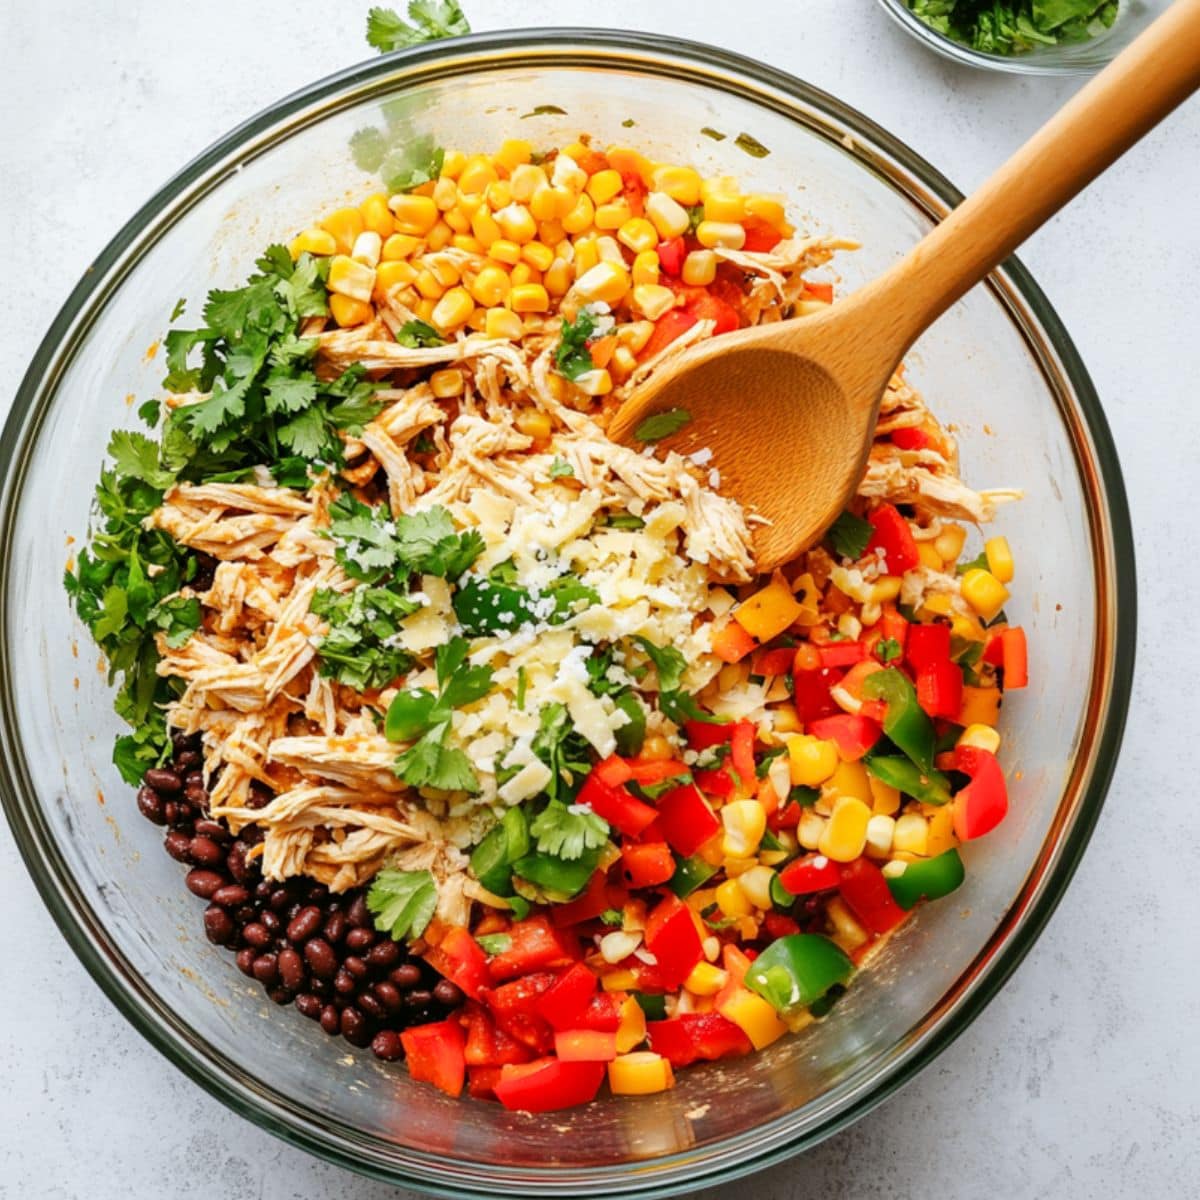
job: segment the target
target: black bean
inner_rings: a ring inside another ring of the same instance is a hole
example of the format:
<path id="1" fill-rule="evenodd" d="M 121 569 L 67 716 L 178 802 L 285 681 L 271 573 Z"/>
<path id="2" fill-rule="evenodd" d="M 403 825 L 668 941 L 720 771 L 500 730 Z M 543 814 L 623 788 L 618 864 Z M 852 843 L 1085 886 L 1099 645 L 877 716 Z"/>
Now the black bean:
<path id="1" fill-rule="evenodd" d="M 208 837 L 221 844 L 227 844 L 231 839 L 231 835 L 225 827 L 217 822 L 206 819 L 196 821 L 194 833 Z"/>
<path id="2" fill-rule="evenodd" d="M 403 1057 L 403 1047 L 399 1033 L 393 1030 L 383 1030 L 376 1034 L 371 1043 L 371 1050 L 379 1058 L 384 1061 L 395 1061 Z"/>
<path id="3" fill-rule="evenodd" d="M 366 962 L 362 958 L 352 955 L 346 958 L 343 962 L 343 969 L 356 979 L 362 979 L 367 976 L 369 972 L 369 968 Z"/>
<path id="4" fill-rule="evenodd" d="M 352 995 L 357 991 L 358 985 L 357 980 L 344 967 L 337 970 L 333 983 L 335 991 L 343 995 Z"/>
<path id="5" fill-rule="evenodd" d="M 320 1023 L 323 1030 L 332 1037 L 340 1033 L 340 1012 L 334 1004 L 326 1004 L 322 1009 L 320 1015 Z"/>
<path id="6" fill-rule="evenodd" d="M 165 805 L 163 799 L 156 790 L 144 784 L 138 791 L 136 797 L 138 809 L 145 818 L 160 826 L 166 824 Z"/>
<path id="7" fill-rule="evenodd" d="M 242 828 L 239 836 L 247 845 L 252 847 L 258 845 L 264 840 L 265 834 L 263 830 L 257 825 L 250 825 Z"/>
<path id="8" fill-rule="evenodd" d="M 312 972 L 320 978 L 330 978 L 334 976 L 338 968 L 337 959 L 332 948 L 327 942 L 320 938 L 313 938 L 305 944 L 304 951 L 305 958 Z"/>
<path id="9" fill-rule="evenodd" d="M 278 966 L 276 954 L 269 953 L 260 955 L 253 961 L 253 973 L 255 978 L 266 987 L 272 986 L 278 978 Z"/>
<path id="10" fill-rule="evenodd" d="M 184 795 L 189 804 L 199 812 L 203 812 L 207 805 L 208 798 L 206 790 L 202 786 L 196 785 L 189 785 L 185 790 Z"/>
<path id="11" fill-rule="evenodd" d="M 291 910 L 299 911 L 298 906 L 294 904 L 288 891 L 284 888 L 276 888 L 270 893 L 268 904 L 273 911 L 286 914 L 289 921 L 295 913 Z"/>
<path id="12" fill-rule="evenodd" d="M 365 928 L 353 927 L 347 933 L 345 937 L 345 947 L 355 953 L 369 948 L 375 942 L 375 935 L 373 931 Z"/>
<path id="13" fill-rule="evenodd" d="M 457 1007 L 465 998 L 462 990 L 449 979 L 441 979 L 433 989 L 433 998 L 440 1003 L 448 1007 Z"/>
<path id="14" fill-rule="evenodd" d="M 214 903 L 207 908 L 204 914 L 204 926 L 206 936 L 210 942 L 219 945 L 225 944 L 232 938 L 236 931 L 236 927 L 233 920 L 223 908 Z"/>
<path id="15" fill-rule="evenodd" d="M 237 883 L 244 884 L 248 882 L 252 872 L 246 858 L 247 847 L 244 842 L 236 841 L 226 856 L 226 868 Z"/>
<path id="16" fill-rule="evenodd" d="M 367 1015 L 378 1020 L 384 1019 L 386 1015 L 386 1010 L 379 1000 L 369 993 L 365 993 L 358 996 L 355 1003 Z"/>
<path id="17" fill-rule="evenodd" d="M 247 903 L 237 908 L 233 913 L 234 919 L 241 925 L 245 925 L 254 921 L 258 915 L 258 909 L 251 903 Z"/>
<path id="18" fill-rule="evenodd" d="M 202 835 L 192 837 L 189 850 L 190 858 L 196 865 L 206 867 L 215 867 L 222 864 L 225 858 L 223 850 L 214 840 Z"/>
<path id="19" fill-rule="evenodd" d="M 268 930 L 274 936 L 279 936 L 283 928 L 283 923 L 277 914 L 269 910 L 262 912 L 259 920 Z"/>
<path id="20" fill-rule="evenodd" d="M 254 891 L 255 899 L 261 902 L 267 902 L 272 895 L 275 889 L 275 884 L 270 881 L 262 880 L 255 886 Z"/>
<path id="21" fill-rule="evenodd" d="M 359 894 L 348 908 L 347 915 L 350 924 L 356 929 L 370 929 L 373 936 L 373 922 L 366 904 L 365 896 Z"/>
<path id="22" fill-rule="evenodd" d="M 412 963 L 406 963 L 390 971 L 388 978 L 396 987 L 403 991 L 410 989 L 421 981 L 421 973 L 419 967 Z"/>
<path id="23" fill-rule="evenodd" d="M 406 1005 L 410 1008 L 424 1008 L 429 1006 L 433 1001 L 433 996 L 431 991 L 424 989 L 416 989 L 408 992 L 405 1001 Z"/>
<path id="24" fill-rule="evenodd" d="M 357 1007 L 349 1006 L 342 1011 L 340 1018 L 340 1027 L 342 1035 L 353 1045 L 359 1047 L 364 1047 L 370 1043 L 371 1035 L 369 1023 L 363 1013 Z"/>
<path id="25" fill-rule="evenodd" d="M 168 855 L 177 861 L 187 863 L 190 859 L 190 837 L 181 831 L 173 830 L 165 834 L 164 847 Z"/>
<path id="26" fill-rule="evenodd" d="M 332 944 L 337 944 L 345 934 L 347 927 L 347 922 L 344 912 L 334 912 L 326 921 L 323 928 L 323 936 Z"/>
<path id="27" fill-rule="evenodd" d="M 215 871 L 198 868 L 189 871 L 185 879 L 185 885 L 193 894 L 205 899 L 210 899 L 226 882 L 225 877 Z"/>
<path id="28" fill-rule="evenodd" d="M 253 781 L 250 785 L 247 801 L 247 807 L 253 810 L 260 810 L 266 807 L 274 798 L 274 793 L 264 785 L 257 781 Z"/>
<path id="29" fill-rule="evenodd" d="M 176 793 L 182 789 L 183 782 L 178 774 L 171 770 L 163 768 L 151 768 L 145 772 L 143 779 L 146 784 L 158 791 Z"/>
<path id="30" fill-rule="evenodd" d="M 295 996 L 295 1006 L 302 1015 L 310 1019 L 319 1019 L 322 1008 L 322 1004 L 319 998 L 311 993 L 305 993 Z"/>
<path id="31" fill-rule="evenodd" d="M 397 1012 L 401 1008 L 403 1001 L 400 991 L 393 983 L 383 981 L 373 984 L 372 992 L 388 1012 Z"/>
<path id="32" fill-rule="evenodd" d="M 253 964 L 257 956 L 257 952 L 253 947 L 249 946 L 238 951 L 235 959 L 238 969 L 248 976 L 253 977 Z"/>
<path id="33" fill-rule="evenodd" d="M 226 883 L 215 891 L 210 898 L 217 904 L 226 907 L 237 907 L 246 904 L 250 898 L 250 893 L 243 887 L 235 883 Z"/>
<path id="34" fill-rule="evenodd" d="M 176 755 L 174 762 L 177 769 L 186 771 L 199 766 L 202 760 L 201 754 L 198 750 L 192 749 L 184 749 Z"/>
<path id="35" fill-rule="evenodd" d="M 164 817 L 168 826 L 173 827 L 179 826 L 185 823 L 179 805 L 171 800 L 164 803 Z"/>
<path id="36" fill-rule="evenodd" d="M 268 990 L 268 995 L 272 1002 L 280 1006 L 284 1006 L 290 1003 L 292 999 L 292 993 L 287 989 L 283 987 L 276 987 Z"/>
<path id="37" fill-rule="evenodd" d="M 297 944 L 303 943 L 316 934 L 321 927 L 322 919 L 322 911 L 314 905 L 309 905 L 301 910 L 288 924 L 286 933 L 289 940 Z"/>
<path id="38" fill-rule="evenodd" d="M 279 952 L 277 959 L 280 977 L 284 985 L 295 991 L 303 984 L 305 977 L 304 965 L 300 955 L 296 950 L 289 947 Z"/>
<path id="39" fill-rule="evenodd" d="M 398 964 L 402 956 L 402 948 L 395 942 L 389 939 L 372 946 L 366 957 L 369 964 L 374 967 L 385 969 L 392 968 Z"/>
<path id="40" fill-rule="evenodd" d="M 265 926 L 258 922 L 253 922 L 246 925 L 242 931 L 242 937 L 248 945 L 260 950 L 268 946 L 272 940 L 272 936 Z"/>
<path id="41" fill-rule="evenodd" d="M 328 998 L 332 995 L 334 990 L 331 981 L 318 978 L 312 978 L 309 984 L 310 988 L 314 993 L 323 998 Z"/>
<path id="42" fill-rule="evenodd" d="M 321 903 L 327 900 L 329 896 L 328 886 L 311 880 L 306 889 L 306 898 L 313 903 Z"/>

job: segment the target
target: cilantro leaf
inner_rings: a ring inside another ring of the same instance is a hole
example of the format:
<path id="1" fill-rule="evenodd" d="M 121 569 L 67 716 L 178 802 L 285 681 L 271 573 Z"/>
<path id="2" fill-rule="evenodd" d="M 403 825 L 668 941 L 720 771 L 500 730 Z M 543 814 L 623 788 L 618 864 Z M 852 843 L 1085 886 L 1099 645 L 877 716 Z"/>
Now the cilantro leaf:
<path id="1" fill-rule="evenodd" d="M 718 721 L 712 715 L 704 713 L 695 702 L 694 698 L 681 690 L 683 676 L 688 665 L 682 653 L 672 647 L 661 647 L 642 636 L 635 636 L 633 640 L 651 660 L 656 669 L 659 685 L 659 707 L 666 716 L 677 724 L 682 724 L 688 720 Z"/>
<path id="2" fill-rule="evenodd" d="M 195 597 L 174 596 L 159 602 L 148 615 L 155 626 L 166 634 L 167 645 L 172 648 L 178 648 L 185 644 L 201 623 L 201 614 L 199 600 Z"/>
<path id="3" fill-rule="evenodd" d="M 884 638 L 877 643 L 875 649 L 875 656 L 882 663 L 886 664 L 901 657 L 902 651 L 899 641 L 893 638 Z"/>
<path id="4" fill-rule="evenodd" d="M 409 936 L 418 937 L 427 928 L 436 910 L 438 895 L 436 883 L 431 872 L 383 869 L 374 877 L 366 897 L 366 904 L 373 916 L 376 929 L 399 941 Z"/>
<path id="5" fill-rule="evenodd" d="M 471 764 L 462 750 L 445 746 L 445 740 L 449 727 L 449 722 L 436 726 L 398 756 L 393 768 L 398 777 L 413 787 L 427 787 L 449 791 L 462 791 L 473 795 L 479 791 L 479 783 Z"/>
<path id="6" fill-rule="evenodd" d="M 1117 0 L 908 0 L 910 11 L 929 27 L 947 37 L 986 53 L 1009 55 L 1025 53 L 1037 46 L 1087 40 L 1112 25 L 1118 10 Z"/>
<path id="7" fill-rule="evenodd" d="M 874 527 L 867 521 L 846 510 L 830 526 L 827 536 L 832 543 L 837 554 L 842 557 L 856 560 L 862 556 L 874 531 Z"/>
<path id="8" fill-rule="evenodd" d="M 691 415 L 686 409 L 672 408 L 654 414 L 642 421 L 635 431 L 634 437 L 644 442 L 656 442 L 676 433 L 692 421 Z"/>
<path id="9" fill-rule="evenodd" d="M 420 135 L 407 140 L 387 153 L 380 167 L 380 174 L 389 192 L 404 192 L 436 179 L 440 176 L 445 157 L 443 149 L 435 145 L 430 135 Z"/>
<path id="10" fill-rule="evenodd" d="M 566 706 L 558 701 L 542 706 L 539 715 L 539 728 L 531 743 L 532 751 L 553 773 L 546 790 L 551 799 L 560 799 L 565 795 L 574 795 L 576 781 L 582 779 L 591 769 L 590 745 L 574 728 Z"/>
<path id="11" fill-rule="evenodd" d="M 116 470 L 121 474 L 134 479 L 139 479 L 153 487 L 164 491 L 174 483 L 175 473 L 159 465 L 159 446 L 147 436 L 136 432 L 116 431 L 111 436 L 106 452 L 113 459 Z"/>
<path id="12" fill-rule="evenodd" d="M 599 915 L 601 922 L 609 926 L 613 926 L 620 928 L 623 924 L 623 915 L 621 911 L 617 909 L 607 909 Z"/>
<path id="13" fill-rule="evenodd" d="M 393 640 L 399 620 L 418 609 L 419 603 L 395 588 L 362 586 L 345 593 L 322 589 L 317 591 L 310 606 L 313 613 L 330 621 L 330 630 L 317 644 L 319 672 L 360 691 L 386 686 L 411 667 L 413 659 L 409 653 L 394 645 Z"/>
<path id="14" fill-rule="evenodd" d="M 981 551 L 975 558 L 969 561 L 959 563 L 956 568 L 956 573 L 961 576 L 968 571 L 974 569 L 988 570 L 988 563 L 986 552 Z"/>
<path id="15" fill-rule="evenodd" d="M 277 428 L 276 434 L 280 443 L 292 450 L 296 455 L 309 460 L 315 460 L 332 449 L 331 440 L 332 435 L 327 427 L 323 414 L 317 408 L 308 408 Z"/>
<path id="16" fill-rule="evenodd" d="M 531 823 L 530 832 L 536 838 L 538 851 L 567 860 L 579 859 L 587 851 L 601 848 L 608 839 L 609 828 L 608 823 L 593 812 L 569 807 L 559 800 L 553 798 L 547 806 Z"/>
<path id="17" fill-rule="evenodd" d="M 555 456 L 551 463 L 548 474 L 550 479 L 554 479 L 568 477 L 574 477 L 575 473 L 572 466 L 566 460 L 559 456 Z"/>
<path id="18" fill-rule="evenodd" d="M 560 332 L 560 340 L 555 352 L 555 362 L 558 372 L 573 382 L 595 366 L 587 343 L 597 329 L 597 318 L 589 308 L 585 307 L 579 311 L 574 322 L 564 320 Z"/>
<path id="19" fill-rule="evenodd" d="M 412 24 L 406 23 L 393 8 L 373 7 L 368 14 L 366 38 L 370 46 L 384 53 L 438 39 L 471 33 L 470 25 L 456 0 L 409 0 L 408 17 Z"/>
<path id="20" fill-rule="evenodd" d="M 398 344 L 411 349 L 434 347 L 445 345 L 447 339 L 442 338 L 432 326 L 420 319 L 414 319 L 405 323 L 396 333 L 395 339 Z"/>
<path id="21" fill-rule="evenodd" d="M 267 411 L 271 413 L 282 412 L 297 413 L 313 404 L 317 395 L 317 381 L 315 376 L 304 376 L 294 377 L 281 373 L 272 373 L 265 381 L 264 391 Z"/>

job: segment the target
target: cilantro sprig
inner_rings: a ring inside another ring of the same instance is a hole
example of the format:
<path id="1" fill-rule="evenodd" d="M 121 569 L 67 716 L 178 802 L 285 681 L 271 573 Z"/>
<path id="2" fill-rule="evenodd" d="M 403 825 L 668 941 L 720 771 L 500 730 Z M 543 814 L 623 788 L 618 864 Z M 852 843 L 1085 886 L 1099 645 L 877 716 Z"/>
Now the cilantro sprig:
<path id="1" fill-rule="evenodd" d="M 384 869 L 374 877 L 366 897 L 367 907 L 373 915 L 376 929 L 397 941 L 421 935 L 428 926 L 436 910 L 438 895 L 436 883 L 431 872 Z"/>
<path id="2" fill-rule="evenodd" d="M 827 536 L 832 543 L 837 554 L 842 557 L 856 560 L 862 556 L 874 532 L 874 528 L 870 523 L 847 510 L 840 514 L 828 530 Z"/>
<path id="3" fill-rule="evenodd" d="M 361 586 L 343 594 L 330 589 L 318 589 L 311 604 L 311 611 L 329 621 L 330 629 L 317 645 L 319 672 L 359 691 L 384 687 L 410 668 L 414 661 L 413 656 L 393 643 L 398 622 L 422 606 L 396 585 L 375 587 Z"/>
<path id="4" fill-rule="evenodd" d="M 537 851 L 570 861 L 581 858 L 586 851 L 602 848 L 608 840 L 609 828 L 607 822 L 593 812 L 567 805 L 560 800 L 554 799 L 533 820 L 529 830 L 536 840 Z"/>
<path id="5" fill-rule="evenodd" d="M 661 647 L 641 635 L 632 639 L 653 662 L 658 676 L 659 690 L 658 705 L 664 714 L 677 724 L 682 724 L 688 720 L 700 720 L 712 722 L 718 719 L 701 710 L 692 696 L 682 690 L 682 680 L 688 664 L 682 653 L 673 647 Z"/>
<path id="6" fill-rule="evenodd" d="M 573 321 L 563 320 L 560 332 L 560 340 L 555 352 L 555 363 L 559 374 L 571 381 L 575 381 L 595 367 L 588 345 L 589 339 L 595 334 L 598 324 L 597 315 L 585 306 Z"/>
<path id="7" fill-rule="evenodd" d="M 469 23 L 456 0 L 410 0 L 407 9 L 409 24 L 392 8 L 374 7 L 370 9 L 367 22 L 366 39 L 372 47 L 384 53 L 443 38 L 468 34 L 471 30 Z"/>

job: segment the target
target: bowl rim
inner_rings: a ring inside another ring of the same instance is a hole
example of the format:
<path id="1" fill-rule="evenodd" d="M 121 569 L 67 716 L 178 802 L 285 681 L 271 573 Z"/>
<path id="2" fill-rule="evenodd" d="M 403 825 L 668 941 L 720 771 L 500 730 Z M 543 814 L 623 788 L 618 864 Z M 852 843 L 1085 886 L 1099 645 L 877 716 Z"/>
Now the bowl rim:
<path id="1" fill-rule="evenodd" d="M 598 1184 L 616 1195 L 667 1196 L 736 1179 L 778 1163 L 849 1125 L 905 1084 L 965 1030 L 1007 980 L 1041 933 L 1076 869 L 1100 812 L 1120 748 L 1133 679 L 1136 612 L 1133 537 L 1118 457 L 1094 387 L 1061 322 L 1025 268 L 1012 258 L 987 282 L 1027 341 L 1041 329 L 1035 358 L 1048 380 L 1062 380 L 1054 395 L 1085 481 L 1092 555 L 1097 585 L 1097 658 L 1080 751 L 1033 870 L 984 948 L 942 1000 L 885 1060 L 838 1086 L 839 1099 L 808 1128 L 797 1131 L 794 1113 L 706 1146 L 707 1161 L 688 1151 L 615 1166 L 540 1169 L 486 1168 L 469 1182 L 410 1150 L 406 1165 L 362 1154 L 368 1143 L 355 1131 L 307 1116 L 288 1098 L 267 1090 L 177 1020 L 130 971 L 75 883 L 44 821 L 16 733 L 9 647 L 8 566 L 25 463 L 74 351 L 64 335 L 93 321 L 130 266 L 187 209 L 242 162 L 304 126 L 369 96 L 384 82 L 404 83 L 515 66 L 584 66 L 641 71 L 690 80 L 768 106 L 829 139 L 816 117 L 861 135 L 870 145 L 846 146 L 865 168 L 881 174 L 936 220 L 963 198 L 943 175 L 868 118 L 821 90 L 788 74 L 726 50 L 655 34 L 605 29 L 553 28 L 486 32 L 394 52 L 336 72 L 278 100 L 213 143 L 162 186 L 116 234 L 74 288 L 34 354 L 0 436 L 0 707 L 0 799 L 27 869 L 65 939 L 98 985 L 135 1028 L 185 1074 L 230 1108 L 292 1144 L 359 1173 L 447 1197 L 490 1197 L 506 1177 L 532 1194 L 569 1195 Z"/>

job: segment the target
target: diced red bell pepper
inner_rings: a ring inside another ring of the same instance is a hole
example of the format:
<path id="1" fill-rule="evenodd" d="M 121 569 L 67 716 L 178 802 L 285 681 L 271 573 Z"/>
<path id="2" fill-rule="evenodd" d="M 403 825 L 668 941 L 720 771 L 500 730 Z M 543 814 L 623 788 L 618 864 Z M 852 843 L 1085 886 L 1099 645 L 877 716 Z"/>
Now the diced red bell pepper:
<path id="1" fill-rule="evenodd" d="M 467 1092 L 473 1098 L 483 1100 L 495 1100 L 494 1088 L 501 1078 L 502 1072 L 502 1066 L 467 1066 Z"/>
<path id="2" fill-rule="evenodd" d="M 587 1103 L 595 1097 L 606 1075 L 606 1065 L 601 1062 L 564 1062 L 552 1056 L 528 1064 L 505 1067 L 494 1091 L 497 1099 L 509 1110 L 532 1112 L 556 1111 Z"/>
<path id="3" fill-rule="evenodd" d="M 424 957 L 441 974 L 455 984 L 470 998 L 478 999 L 482 991 L 491 981 L 487 955 L 467 930 L 461 927 L 451 927 L 440 944 L 431 948 Z"/>
<path id="4" fill-rule="evenodd" d="M 959 746 L 956 751 L 955 769 L 969 776 L 971 782 L 955 795 L 953 825 L 956 836 L 963 842 L 985 835 L 996 827 L 1006 816 L 1008 808 L 1007 787 L 1003 772 L 994 754 L 981 748 L 972 746 Z"/>
<path id="5" fill-rule="evenodd" d="M 795 919 L 783 913 L 772 911 L 765 914 L 763 921 L 763 928 L 768 938 L 775 939 L 801 932 L 801 927 Z"/>
<path id="6" fill-rule="evenodd" d="M 721 823 L 695 784 L 684 784 L 665 793 L 659 800 L 658 822 L 666 840 L 675 851 L 685 858 L 696 853 L 703 844 L 721 830 Z M 708 774 L 722 774 L 727 781 L 729 776 L 723 772 L 709 772 Z M 729 792 L 733 790 L 730 779 Z"/>
<path id="7" fill-rule="evenodd" d="M 918 670 L 916 674 L 916 692 L 919 705 L 930 717 L 956 718 L 962 707 L 963 691 L 963 676 L 961 668 L 947 657 Z"/>
<path id="8" fill-rule="evenodd" d="M 593 766 L 593 774 L 602 782 L 610 788 L 619 788 L 633 778 L 632 769 L 626 760 L 617 755 L 611 755 Z"/>
<path id="9" fill-rule="evenodd" d="M 541 1054 L 548 1053 L 553 1044 L 553 1030 L 547 1021 L 536 1010 L 537 999 L 555 983 L 556 977 L 549 973 L 536 973 L 517 979 L 486 992 L 484 998 L 498 1027 L 522 1044 Z"/>
<path id="10" fill-rule="evenodd" d="M 895 641 L 899 646 L 902 652 L 906 651 L 909 623 L 900 613 L 890 606 L 885 606 L 877 626 L 883 638 Z"/>
<path id="11" fill-rule="evenodd" d="M 649 915 L 644 933 L 645 948 L 655 957 L 655 973 L 669 990 L 680 986 L 703 956 L 701 939 L 689 908 L 673 895 L 668 893 Z"/>
<path id="12" fill-rule="evenodd" d="M 822 300 L 827 303 L 832 303 L 834 296 L 834 287 L 832 283 L 823 282 L 804 281 L 804 292 L 807 297 Z"/>
<path id="13" fill-rule="evenodd" d="M 750 721 L 739 721 L 734 724 L 731 739 L 730 765 L 740 778 L 745 789 L 753 787 L 756 776 L 756 766 L 754 756 L 754 746 L 756 738 L 756 728 Z"/>
<path id="14" fill-rule="evenodd" d="M 625 899 L 624 890 L 610 884 L 604 871 L 597 871 L 592 876 L 583 892 L 572 901 L 551 906 L 549 913 L 552 923 L 559 928 L 565 928 L 595 918 L 608 909 L 622 907 Z"/>
<path id="15" fill-rule="evenodd" d="M 918 672 L 951 659 L 950 626 L 945 624 L 914 624 L 909 629 L 905 652 L 907 660 L 914 671 Z"/>
<path id="16" fill-rule="evenodd" d="M 556 979 L 552 986 L 536 998 L 533 1009 L 557 1031 L 575 1028 L 598 986 L 598 978 L 584 963 L 576 963 Z"/>
<path id="17" fill-rule="evenodd" d="M 861 661 L 866 658 L 866 649 L 864 643 L 857 642 L 837 642 L 817 647 L 821 663 L 825 667 L 843 667 L 850 666 Z"/>
<path id="18" fill-rule="evenodd" d="M 842 679 L 842 672 L 832 668 L 822 667 L 817 669 L 796 669 L 793 673 L 793 699 L 800 720 L 807 725 L 811 721 L 835 714 L 841 711 L 829 692 Z"/>
<path id="19" fill-rule="evenodd" d="M 685 733 L 689 748 L 697 751 L 701 751 L 730 742 L 734 724 L 727 722 L 688 720 L 685 724 Z"/>
<path id="20" fill-rule="evenodd" d="M 689 1013 L 665 1020 L 647 1022 L 647 1036 L 652 1049 L 667 1059 L 674 1068 L 681 1068 L 699 1060 L 710 1061 L 749 1054 L 753 1048 L 749 1039 L 739 1027 L 717 1012 L 704 1013 Z"/>
<path id="21" fill-rule="evenodd" d="M 840 757 L 846 761 L 856 761 L 862 758 L 878 741 L 882 733 L 882 726 L 876 721 L 861 715 L 842 713 L 807 723 L 807 731 L 818 738 L 834 741 L 837 745 Z"/>
<path id="22" fill-rule="evenodd" d="M 452 1097 L 460 1095 L 465 1081 L 466 1065 L 464 1054 L 465 1038 L 461 1024 L 455 1019 L 451 1018 L 439 1022 L 411 1027 L 401 1032 L 401 1041 L 405 1052 L 409 1074 L 413 1079 L 430 1083 Z"/>
<path id="23" fill-rule="evenodd" d="M 648 189 L 641 177 L 636 171 L 622 171 L 622 197 L 628 205 L 633 217 L 641 217 L 644 213 L 644 204 Z"/>
<path id="24" fill-rule="evenodd" d="M 893 504 L 885 503 L 870 512 L 867 516 L 875 531 L 867 544 L 866 553 L 883 551 L 887 572 L 891 575 L 899 575 L 917 566 L 919 559 L 916 543 L 909 525 Z"/>
<path id="25" fill-rule="evenodd" d="M 683 308 L 674 308 L 669 310 L 656 320 L 654 330 L 638 357 L 640 361 L 647 361 L 654 357 L 689 329 L 697 323 L 699 318 L 693 313 Z"/>
<path id="26" fill-rule="evenodd" d="M 678 278 L 681 274 L 683 263 L 686 256 L 686 246 L 682 235 L 660 242 L 657 247 L 657 252 L 662 271 L 669 276 Z"/>
<path id="27" fill-rule="evenodd" d="M 915 427 L 894 429 L 890 436 L 894 445 L 903 450 L 921 450 L 930 444 L 931 439 L 928 433 L 922 429 Z"/>
<path id="28" fill-rule="evenodd" d="M 789 674 L 792 670 L 795 654 L 794 648 L 790 647 L 761 650 L 754 658 L 752 664 L 752 673 L 760 676 L 771 677 Z"/>
<path id="29" fill-rule="evenodd" d="M 639 784 L 653 785 L 668 779 L 688 775 L 689 767 L 679 760 L 668 759 L 651 761 L 633 760 L 629 762 L 632 779 Z"/>
<path id="30" fill-rule="evenodd" d="M 1024 688 L 1028 685 L 1028 658 L 1027 639 L 1024 629 L 1020 627 L 1010 627 L 1001 634 L 1002 649 L 1003 683 L 1005 690 Z"/>
<path id="31" fill-rule="evenodd" d="M 982 657 L 982 661 L 996 667 L 1003 667 L 1003 631 L 999 631 L 990 635 L 985 647 Z"/>
<path id="32" fill-rule="evenodd" d="M 656 813 L 652 807 L 635 797 L 626 788 L 609 786 L 593 771 L 586 779 L 577 797 L 577 804 L 587 804 L 594 812 L 622 834 L 637 837 L 655 819 Z"/>
<path id="33" fill-rule="evenodd" d="M 779 875 L 780 884 L 792 895 L 806 895 L 838 887 L 841 881 L 840 865 L 823 855 L 810 854 L 795 860 L 784 868 Z"/>
<path id="34" fill-rule="evenodd" d="M 533 1056 L 529 1049 L 506 1032 L 498 1028 L 487 1010 L 480 1005 L 470 1004 L 465 1011 L 467 1025 L 464 1058 L 467 1066 L 498 1065 L 526 1062 Z"/>
<path id="35" fill-rule="evenodd" d="M 768 827 L 773 831 L 797 828 L 803 812 L 803 807 L 797 801 L 789 801 L 768 816 Z"/>
<path id="36" fill-rule="evenodd" d="M 840 867 L 839 891 L 843 900 L 860 922 L 870 931 L 877 934 L 883 934 L 899 925 L 907 914 L 896 902 L 879 867 L 863 856 Z"/>
<path id="37" fill-rule="evenodd" d="M 737 662 L 753 651 L 757 644 L 754 638 L 736 621 L 731 620 L 721 629 L 714 634 L 712 640 L 712 653 L 722 661 L 729 664 Z"/>
<path id="38" fill-rule="evenodd" d="M 572 944 L 572 936 L 554 927 L 546 914 L 540 913 L 514 923 L 509 930 L 510 942 L 509 948 L 493 957 L 489 964 L 491 979 L 498 982 L 543 969 L 569 966 L 578 958 L 578 948 Z"/>
<path id="39" fill-rule="evenodd" d="M 660 886 L 670 880 L 676 869 L 675 860 L 668 845 L 665 841 L 642 843 L 623 843 L 621 852 L 622 862 L 622 875 L 631 888 L 647 888 Z"/>
<path id="40" fill-rule="evenodd" d="M 710 796 L 723 800 L 733 796 L 735 787 L 732 777 L 723 767 L 714 769 L 693 771 L 693 777 L 696 785 L 705 795 Z"/>
<path id="41" fill-rule="evenodd" d="M 744 218 L 741 223 L 745 231 L 745 237 L 742 249 L 749 252 L 770 252 L 782 239 L 782 235 L 776 227 L 761 217 L 750 216 Z"/>
<path id="42" fill-rule="evenodd" d="M 626 997 L 625 993 L 601 991 L 592 995 L 582 1013 L 575 1020 L 573 1028 L 603 1032 L 615 1032 L 619 1027 L 621 1019 L 621 1007 Z"/>
<path id="43" fill-rule="evenodd" d="M 591 1030 L 572 1030 L 555 1033 L 555 1053 L 561 1062 L 609 1062 L 617 1057 L 616 1032 L 603 1032 Z"/>

